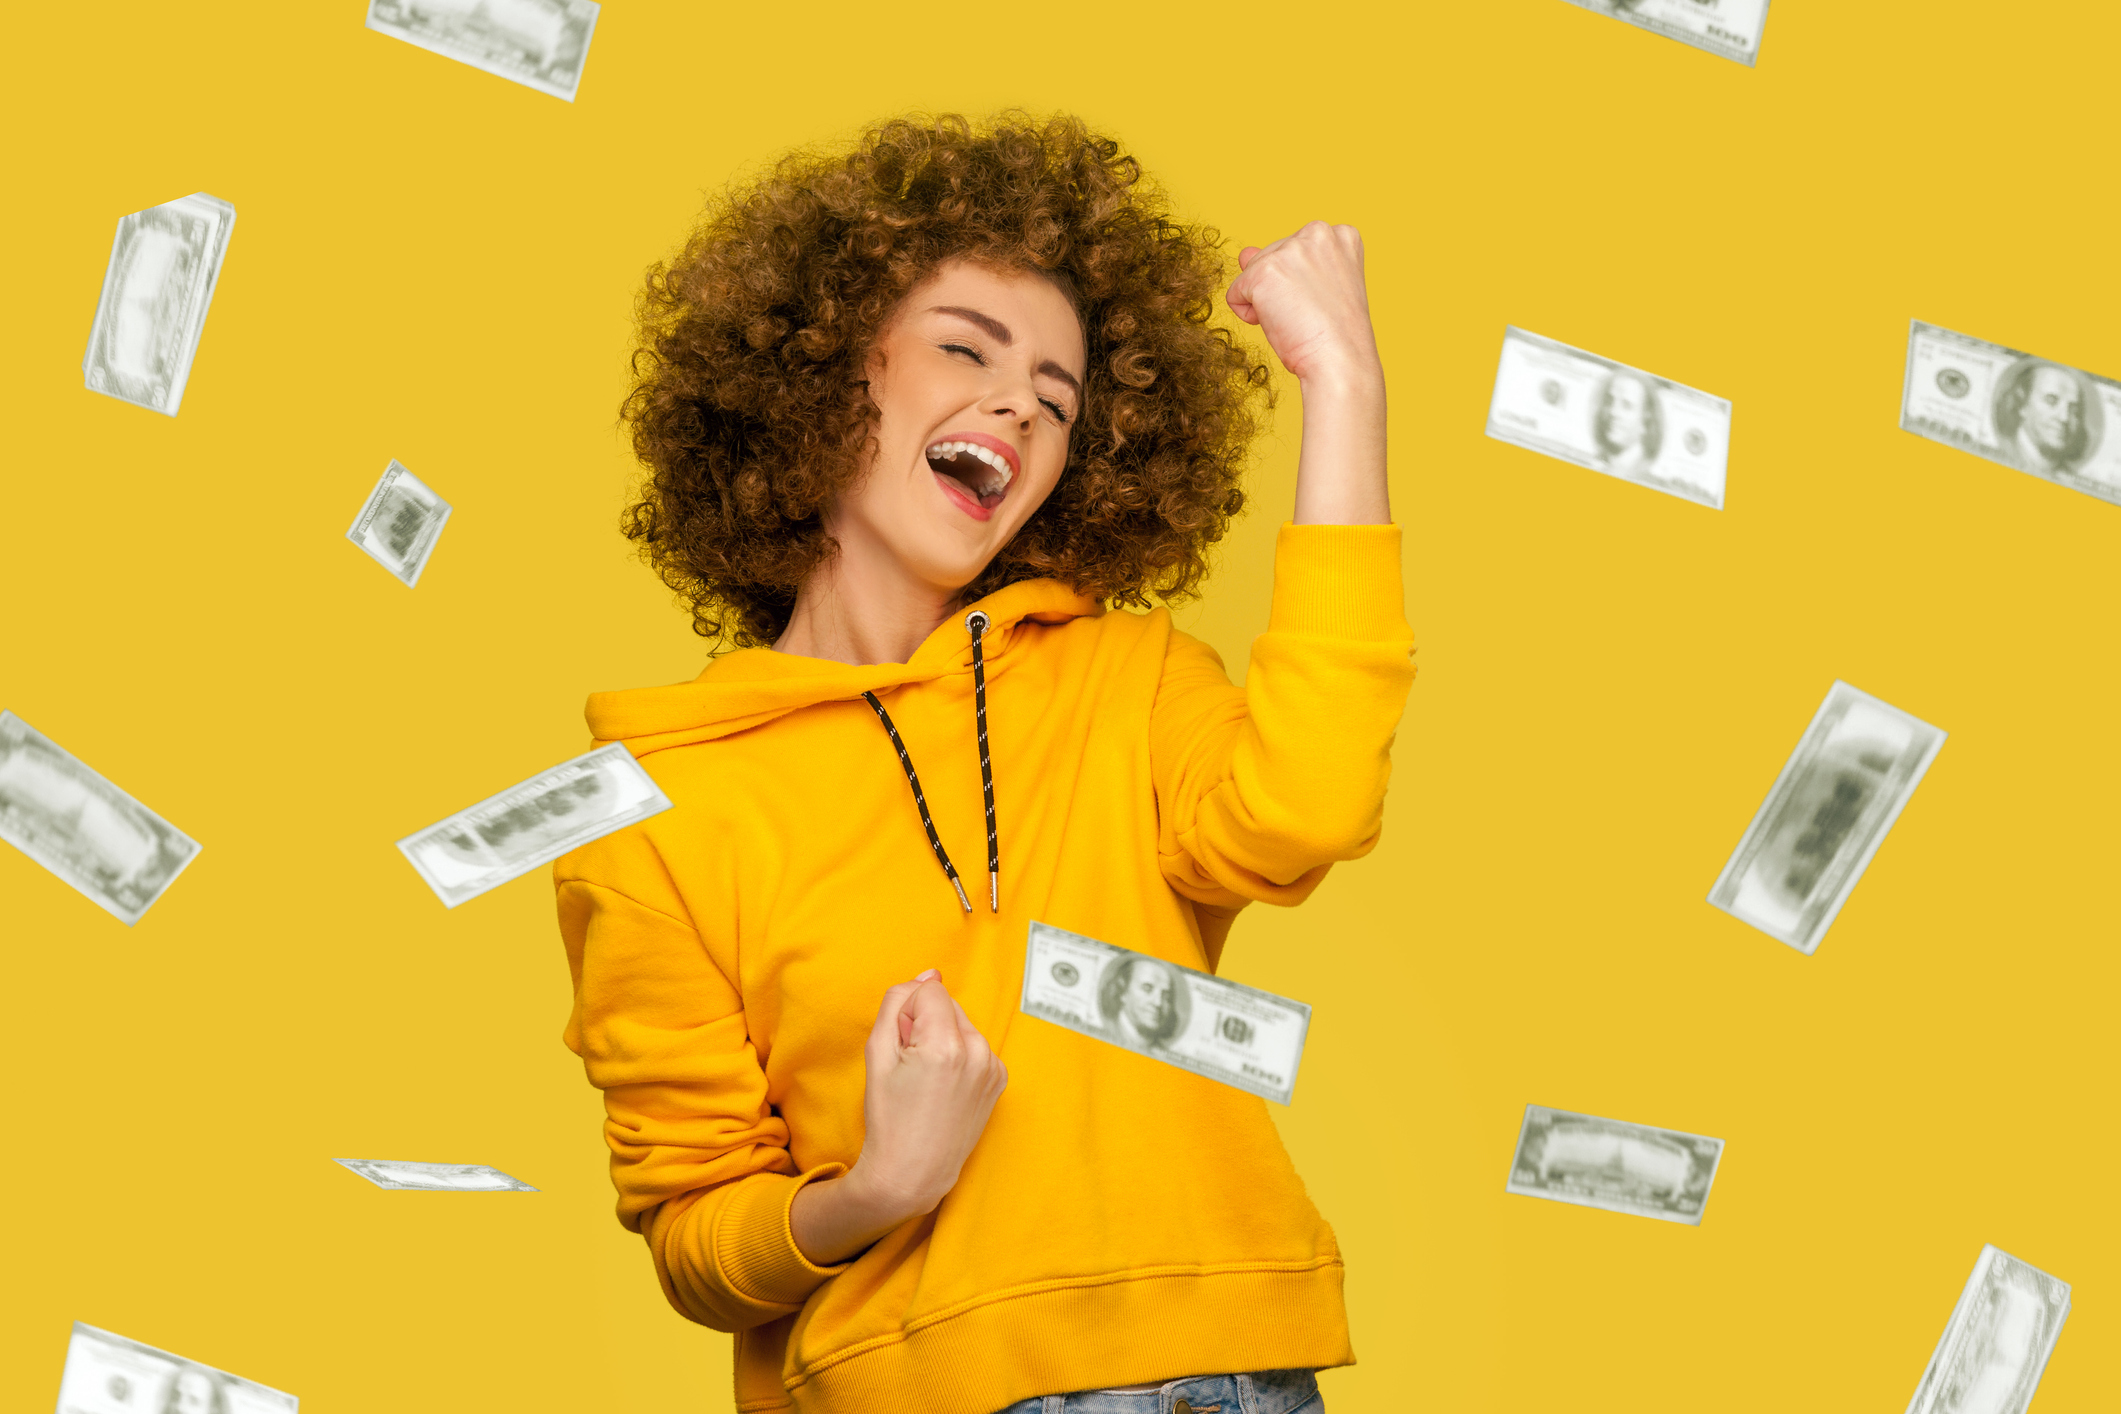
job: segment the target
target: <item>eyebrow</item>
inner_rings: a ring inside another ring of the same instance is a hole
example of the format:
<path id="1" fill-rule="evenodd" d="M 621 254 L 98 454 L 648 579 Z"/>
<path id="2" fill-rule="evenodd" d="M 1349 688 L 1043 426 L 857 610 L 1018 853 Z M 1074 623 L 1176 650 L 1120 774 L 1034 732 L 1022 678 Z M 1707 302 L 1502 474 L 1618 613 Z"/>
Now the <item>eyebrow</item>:
<path id="1" fill-rule="evenodd" d="M 1050 376 L 1067 384 L 1072 391 L 1080 398 L 1082 391 L 1081 384 L 1077 378 L 1053 360 L 1048 360 L 1041 363 L 1036 371 Z"/>
<path id="2" fill-rule="evenodd" d="M 990 316 L 979 311 L 964 307 L 952 306 L 936 306 L 930 312 L 952 315 L 973 323 L 1004 346 L 1013 344 L 1013 335 L 1008 327 Z"/>
<path id="3" fill-rule="evenodd" d="M 954 316 L 974 324 L 1005 347 L 1013 345 L 1013 335 L 1008 326 L 982 312 L 965 307 L 953 306 L 935 306 L 930 312 Z M 1077 377 L 1056 362 L 1047 359 L 1039 365 L 1036 371 L 1064 382 L 1079 398 L 1083 390 Z"/>

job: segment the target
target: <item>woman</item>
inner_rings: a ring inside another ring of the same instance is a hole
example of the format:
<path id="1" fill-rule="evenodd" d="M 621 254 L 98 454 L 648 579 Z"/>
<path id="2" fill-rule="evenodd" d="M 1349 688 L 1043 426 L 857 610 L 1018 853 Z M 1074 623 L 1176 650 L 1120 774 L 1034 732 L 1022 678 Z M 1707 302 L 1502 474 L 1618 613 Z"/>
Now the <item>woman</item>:
<path id="1" fill-rule="evenodd" d="M 1070 120 L 1010 117 L 978 130 L 960 120 L 882 125 L 842 156 L 797 155 L 715 206 L 678 259 L 650 276 L 628 419 L 650 478 L 626 525 L 708 635 L 736 643 L 692 683 L 591 697 L 594 736 L 628 743 L 674 808 L 559 861 L 559 910 L 577 995 L 566 1038 L 605 1095 L 621 1221 L 646 1237 L 667 1297 L 688 1318 L 735 1333 L 739 1409 L 986 1414 L 1002 1409 L 1317 1411 L 1313 1369 L 1350 1362 L 1337 1246 L 1290 1165 L 1262 1101 L 1156 1060 L 1017 1014 L 1028 923 L 1035 919 L 1195 969 L 1213 969 L 1236 911 L 1251 900 L 1291 904 L 1376 841 L 1391 738 L 1412 673 L 1384 471 L 1384 396 L 1354 230 L 1319 224 L 1242 256 L 1228 306 L 1262 331 L 1304 390 L 1305 427 L 1294 519 L 1280 534 L 1272 625 L 1254 646 L 1249 689 L 1231 687 L 1217 657 L 1146 604 L 1191 593 L 1231 515 L 1264 368 L 1208 320 L 1223 271 L 1213 235 L 1174 223 L 1115 145 Z"/>

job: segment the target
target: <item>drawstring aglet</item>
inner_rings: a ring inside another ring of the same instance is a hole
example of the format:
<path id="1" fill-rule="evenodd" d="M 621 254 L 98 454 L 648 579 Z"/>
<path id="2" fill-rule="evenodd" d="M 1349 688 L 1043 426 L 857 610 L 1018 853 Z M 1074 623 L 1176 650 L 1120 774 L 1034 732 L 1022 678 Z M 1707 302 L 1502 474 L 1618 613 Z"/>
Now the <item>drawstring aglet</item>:
<path id="1" fill-rule="evenodd" d="M 990 872 L 990 910 L 999 913 L 998 891 L 999 887 L 998 880 L 998 872 Z"/>
<path id="2" fill-rule="evenodd" d="M 972 907 L 960 881 L 953 875 L 950 880 L 964 910 L 968 914 L 972 912 Z"/>

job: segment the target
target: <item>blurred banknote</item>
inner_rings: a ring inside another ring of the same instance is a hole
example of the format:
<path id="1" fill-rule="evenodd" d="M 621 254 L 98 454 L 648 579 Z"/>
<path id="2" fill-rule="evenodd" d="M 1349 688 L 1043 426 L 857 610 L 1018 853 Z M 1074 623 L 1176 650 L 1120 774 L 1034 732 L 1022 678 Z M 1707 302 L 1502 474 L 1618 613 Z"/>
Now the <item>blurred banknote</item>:
<path id="1" fill-rule="evenodd" d="M 1809 956 L 1817 946 L 1945 740 L 1946 733 L 1838 680 L 1828 693 L 1712 889 L 1710 903 Z"/>
<path id="2" fill-rule="evenodd" d="M 588 0 L 370 0 L 366 27 L 568 101 L 574 100 L 601 5 Z"/>
<path id="3" fill-rule="evenodd" d="M 7 710 L 0 713 L 0 836 L 128 925 L 135 924 L 198 854 L 201 846 Z"/>
<path id="4" fill-rule="evenodd" d="M 232 204 L 202 192 L 120 218 L 83 364 L 86 388 L 172 416 L 178 412 L 236 215 Z"/>
<path id="5" fill-rule="evenodd" d="M 78 1322 L 74 1323 L 57 1403 L 57 1414 L 294 1414 L 299 1404 L 297 1397 Z"/>
<path id="6" fill-rule="evenodd" d="M 2070 1309 L 2071 1286 L 1993 1247 L 1985 1244 L 1910 1404 L 1906 1414 L 2025 1414 Z"/>
<path id="7" fill-rule="evenodd" d="M 2114 503 L 2121 503 L 2121 383 L 1916 321 L 1911 329 L 1901 420 L 1902 429 Z"/>
<path id="8" fill-rule="evenodd" d="M 1725 1141 L 1655 1127 L 1530 1106 L 1524 1116 L 1507 1192 L 1699 1226 Z"/>
<path id="9" fill-rule="evenodd" d="M 1731 414 L 1727 401 L 1513 327 L 1507 329 L 1486 430 L 1488 436 L 1584 467 L 1720 509 L 1723 503 Z"/>
<path id="10" fill-rule="evenodd" d="M 334 1161 L 382 1188 L 409 1190 L 459 1191 L 512 1191 L 535 1192 L 539 1190 L 490 1166 L 335 1158 Z"/>
<path id="11" fill-rule="evenodd" d="M 1769 0 L 1568 0 L 1573 3 L 1749 65 L 1755 64 Z"/>
<path id="12" fill-rule="evenodd" d="M 398 842 L 399 849 L 447 907 L 451 908 L 541 866 L 582 845 L 670 808 L 672 804 L 620 742 L 579 756 Z"/>
<path id="13" fill-rule="evenodd" d="M 1286 1105 L 1290 1102 L 1311 1015 L 1308 1005 L 1033 921 L 1030 925 L 1020 1010 L 1083 1033 Z"/>
<path id="14" fill-rule="evenodd" d="M 362 507 L 346 537 L 409 587 L 416 585 L 453 508 L 397 461 L 392 460 Z"/>

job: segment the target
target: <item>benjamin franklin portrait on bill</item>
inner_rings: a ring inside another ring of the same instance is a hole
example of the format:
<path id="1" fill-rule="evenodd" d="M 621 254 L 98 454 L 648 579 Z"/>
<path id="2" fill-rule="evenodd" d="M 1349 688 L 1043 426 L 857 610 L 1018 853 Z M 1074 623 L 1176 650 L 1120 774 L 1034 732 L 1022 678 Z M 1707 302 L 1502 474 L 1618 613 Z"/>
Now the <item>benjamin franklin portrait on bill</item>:
<path id="1" fill-rule="evenodd" d="M 1663 444 L 1664 420 L 1662 405 L 1653 381 L 1643 375 L 1617 368 L 1601 382 L 1593 402 L 1592 436 L 1599 453 L 1599 468 L 1613 475 L 1637 479 L 1645 477 L 1656 462 Z"/>
<path id="2" fill-rule="evenodd" d="M 2092 382 L 2077 370 L 2030 357 L 2019 361 L 1997 382 L 1992 416 L 2003 446 L 2018 469 L 2045 476 L 2076 472 L 2098 447 L 2103 429 L 2100 405 Z"/>
<path id="3" fill-rule="evenodd" d="M 170 1385 L 158 1414 L 229 1414 L 229 1406 L 222 1380 L 216 1373 L 200 1367 L 188 1365 L 177 1372 Z"/>
<path id="4" fill-rule="evenodd" d="M 1170 965 L 1142 955 L 1129 955 L 1110 966 L 1099 982 L 1099 1010 L 1111 1029 L 1112 1039 L 1135 1050 L 1150 1053 L 1161 1049 L 1185 1029 L 1191 998 Z"/>

